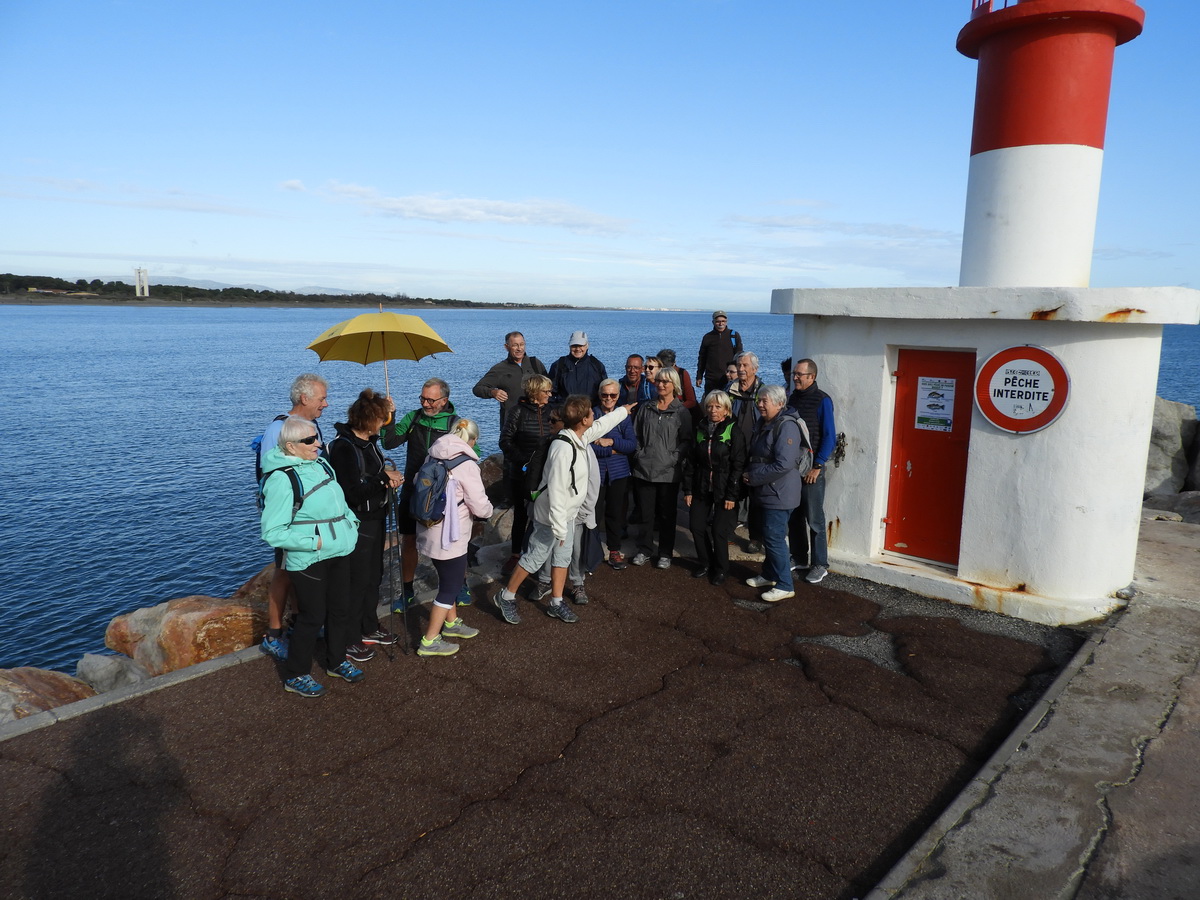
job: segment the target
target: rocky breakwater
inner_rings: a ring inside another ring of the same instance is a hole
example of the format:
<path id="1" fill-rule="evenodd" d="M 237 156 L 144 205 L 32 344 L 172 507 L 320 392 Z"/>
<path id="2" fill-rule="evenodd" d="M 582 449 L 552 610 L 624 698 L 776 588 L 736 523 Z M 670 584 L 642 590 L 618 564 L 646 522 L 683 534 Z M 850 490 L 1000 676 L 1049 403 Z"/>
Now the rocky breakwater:
<path id="1" fill-rule="evenodd" d="M 119 655 L 87 654 L 77 663 L 76 675 L 30 667 L 0 669 L 0 724 L 133 684 L 250 647 L 259 642 L 267 627 L 267 591 L 275 567 L 270 563 L 228 598 L 195 595 L 170 600 L 115 617 L 105 631 L 105 646 Z M 489 554 L 472 553 L 468 584 L 473 590 L 491 581 L 495 569 L 507 554 L 507 544 Z M 507 542 L 512 512 L 498 509 L 490 522 L 484 523 L 474 543 L 479 547 Z M 494 499 L 503 475 L 502 457 L 497 454 L 481 462 L 483 479 Z M 425 563 L 418 568 L 416 585 L 419 596 L 436 589 L 436 572 Z"/>
<path id="2" fill-rule="evenodd" d="M 1180 520 L 1194 524 L 1200 524 L 1200 431 L 1198 427 L 1195 407 L 1185 404 L 1156 398 L 1154 422 L 1149 449 L 1145 484 L 1144 507 L 1157 517 Z"/>

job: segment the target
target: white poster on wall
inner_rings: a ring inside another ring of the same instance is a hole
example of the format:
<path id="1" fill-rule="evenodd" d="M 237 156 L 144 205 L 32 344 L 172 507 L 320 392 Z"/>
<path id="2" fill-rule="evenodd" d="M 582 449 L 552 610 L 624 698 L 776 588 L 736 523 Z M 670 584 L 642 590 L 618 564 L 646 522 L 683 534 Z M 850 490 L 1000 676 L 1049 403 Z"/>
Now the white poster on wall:
<path id="1" fill-rule="evenodd" d="M 918 381 L 915 428 L 919 430 L 950 432 L 953 428 L 953 414 L 956 379 L 919 376 Z"/>

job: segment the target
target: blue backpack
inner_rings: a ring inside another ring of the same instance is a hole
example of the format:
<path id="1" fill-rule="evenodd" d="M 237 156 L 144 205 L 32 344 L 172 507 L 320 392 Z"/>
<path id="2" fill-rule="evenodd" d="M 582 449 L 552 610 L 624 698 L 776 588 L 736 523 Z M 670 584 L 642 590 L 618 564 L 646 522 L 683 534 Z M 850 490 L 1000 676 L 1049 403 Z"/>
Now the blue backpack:
<path id="1" fill-rule="evenodd" d="M 426 527 L 430 527 L 442 521 L 446 514 L 446 488 L 450 471 L 473 458 L 465 453 L 448 460 L 429 458 L 423 463 L 414 477 L 409 511 L 415 520 Z"/>

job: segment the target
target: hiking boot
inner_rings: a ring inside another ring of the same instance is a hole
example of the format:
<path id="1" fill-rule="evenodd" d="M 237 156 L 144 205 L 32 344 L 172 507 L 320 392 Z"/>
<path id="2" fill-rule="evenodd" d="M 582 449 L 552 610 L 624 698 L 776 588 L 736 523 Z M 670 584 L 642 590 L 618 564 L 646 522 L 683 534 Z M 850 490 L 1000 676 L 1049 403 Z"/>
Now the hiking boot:
<path id="1" fill-rule="evenodd" d="M 560 601 L 550 603 L 546 610 L 547 615 L 557 618 L 565 623 L 574 623 L 578 621 L 578 616 L 568 607 L 566 603 L 560 600 Z"/>
<path id="2" fill-rule="evenodd" d="M 517 607 L 515 595 L 511 599 L 504 596 L 506 589 L 502 587 L 496 594 L 494 598 L 494 602 L 506 622 L 513 625 L 519 625 L 521 620 Z"/>
<path id="3" fill-rule="evenodd" d="M 347 645 L 346 654 L 347 658 L 356 662 L 365 662 L 374 658 L 375 654 L 375 650 L 361 641 Z"/>
<path id="4" fill-rule="evenodd" d="M 473 603 L 473 599 L 470 590 L 465 582 L 460 589 L 456 599 L 456 605 L 459 607 L 471 606 Z"/>
<path id="5" fill-rule="evenodd" d="M 659 557 L 655 563 L 655 567 L 660 570 L 666 570 L 670 568 L 671 564 L 671 557 Z"/>
<path id="6" fill-rule="evenodd" d="M 745 580 L 745 583 L 749 586 L 755 588 L 767 588 L 772 587 L 777 583 L 759 575 L 755 575 Z"/>
<path id="7" fill-rule="evenodd" d="M 568 587 L 568 595 L 572 603 L 579 605 L 584 605 L 588 603 L 589 599 L 585 590 L 585 585 L 573 585 Z"/>
<path id="8" fill-rule="evenodd" d="M 505 579 L 509 578 L 515 570 L 520 558 L 519 554 L 512 554 L 503 565 L 501 569 L 501 576 Z"/>
<path id="9" fill-rule="evenodd" d="M 406 591 L 402 589 L 401 594 L 393 600 L 390 608 L 392 613 L 397 614 L 403 614 L 406 609 L 416 605 L 415 591 Z"/>
<path id="10" fill-rule="evenodd" d="M 761 595 L 760 599 L 765 602 L 772 603 L 780 601 L 784 599 L 795 597 L 794 591 L 785 589 L 778 587 L 767 591 Z"/>
<path id="11" fill-rule="evenodd" d="M 746 546 L 746 553 L 753 555 L 764 554 L 764 548 L 761 542 L 756 540 L 749 540 Z"/>
<path id="12" fill-rule="evenodd" d="M 461 618 L 457 618 L 452 622 L 445 622 L 440 633 L 442 637 L 458 639 L 468 639 L 473 638 L 479 634 L 479 631 L 463 622 Z"/>
<path id="13" fill-rule="evenodd" d="M 627 568 L 627 564 L 622 553 L 614 550 L 609 552 L 608 564 L 615 570 L 619 571 Z"/>
<path id="14" fill-rule="evenodd" d="M 284 685 L 285 691 L 295 693 L 304 697 L 318 697 L 323 695 L 326 689 L 313 679 L 311 675 L 301 675 L 285 680 Z"/>
<path id="15" fill-rule="evenodd" d="M 459 651 L 459 645 L 444 640 L 440 634 L 431 641 L 423 637 L 416 651 L 418 656 L 451 656 Z"/>
<path id="16" fill-rule="evenodd" d="M 819 565 L 814 565 L 805 577 L 805 581 L 810 584 L 818 584 L 827 576 L 828 570 L 825 566 Z"/>
<path id="17" fill-rule="evenodd" d="M 285 661 L 288 654 L 289 643 L 287 638 L 282 636 L 276 638 L 266 635 L 259 646 L 262 652 L 278 661 Z"/>
<path id="18" fill-rule="evenodd" d="M 643 566 L 650 561 L 650 557 L 644 553 L 640 552 L 635 555 L 631 561 L 634 566 Z"/>
<path id="19" fill-rule="evenodd" d="M 398 635 L 386 631 L 382 629 L 378 629 L 368 634 L 364 634 L 359 643 L 369 645 L 375 644 L 380 645 L 393 645 L 397 643 L 398 639 Z"/>
<path id="20" fill-rule="evenodd" d="M 335 669 L 325 670 L 328 676 L 342 679 L 352 684 L 359 683 L 365 679 L 365 674 L 359 669 L 348 659 L 343 661 Z"/>

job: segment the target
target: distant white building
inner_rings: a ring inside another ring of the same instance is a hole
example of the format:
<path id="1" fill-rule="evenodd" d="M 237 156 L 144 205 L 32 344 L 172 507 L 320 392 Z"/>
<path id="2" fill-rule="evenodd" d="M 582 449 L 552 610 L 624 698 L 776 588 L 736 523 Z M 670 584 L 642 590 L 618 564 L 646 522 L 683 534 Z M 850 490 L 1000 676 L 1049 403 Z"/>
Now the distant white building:
<path id="1" fill-rule="evenodd" d="M 144 297 L 148 298 L 150 296 L 148 278 L 148 271 L 144 268 L 135 268 L 135 296 L 140 298 Z"/>

